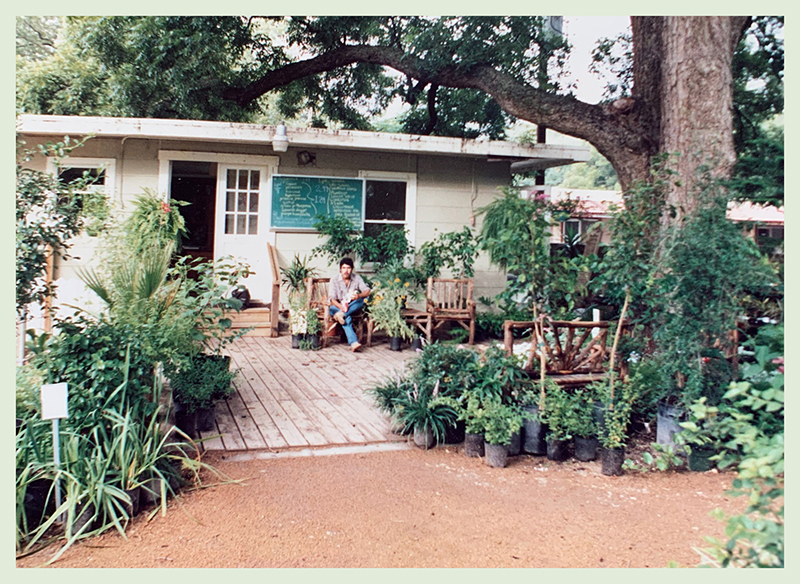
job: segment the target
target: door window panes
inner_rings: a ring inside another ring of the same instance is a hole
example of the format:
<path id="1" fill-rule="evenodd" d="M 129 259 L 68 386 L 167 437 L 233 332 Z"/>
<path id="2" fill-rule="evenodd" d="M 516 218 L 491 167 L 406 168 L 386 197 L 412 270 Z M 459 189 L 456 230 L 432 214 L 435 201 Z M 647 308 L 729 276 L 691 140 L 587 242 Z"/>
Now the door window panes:
<path id="1" fill-rule="evenodd" d="M 228 169 L 226 175 L 225 233 L 233 235 L 258 235 L 258 221 L 260 178 L 260 171 L 248 169 Z"/>

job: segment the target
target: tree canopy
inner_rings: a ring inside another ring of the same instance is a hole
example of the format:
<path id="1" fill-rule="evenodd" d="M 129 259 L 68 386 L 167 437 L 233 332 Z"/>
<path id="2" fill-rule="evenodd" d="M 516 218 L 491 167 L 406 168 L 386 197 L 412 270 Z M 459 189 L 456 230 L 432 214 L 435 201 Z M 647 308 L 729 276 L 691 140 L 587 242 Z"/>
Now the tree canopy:
<path id="1" fill-rule="evenodd" d="M 612 164 L 623 187 L 648 178 L 651 157 L 670 152 L 682 152 L 680 173 L 689 177 L 702 162 L 690 150 L 714 159 L 722 177 L 731 176 L 736 148 L 753 162 L 764 163 L 764 151 L 774 155 L 783 146 L 777 135 L 761 132 L 764 120 L 783 110 L 783 63 L 782 18 L 772 17 L 633 17 L 628 49 L 610 65 L 616 76 L 617 98 L 597 105 L 580 102 L 559 81 L 569 50 L 567 40 L 551 30 L 542 16 L 388 17 L 323 16 L 319 17 L 151 16 L 141 17 L 68 17 L 64 44 L 51 57 L 21 70 L 17 106 L 31 112 L 254 121 L 264 114 L 266 99 L 287 120 L 306 112 L 313 126 L 336 123 L 347 129 L 373 129 L 373 118 L 397 98 L 409 105 L 398 126 L 401 131 L 455 136 L 503 138 L 506 125 L 520 118 L 590 142 Z M 775 163 L 755 169 L 764 180 L 746 180 L 741 187 L 760 191 Z M 674 90 L 677 77 L 692 82 L 692 91 L 685 95 Z M 679 207 L 691 206 L 690 198 L 676 191 L 674 204 Z M 754 174 L 744 158 L 737 172 L 744 179 Z M 772 184 L 770 199 L 783 196 Z"/>

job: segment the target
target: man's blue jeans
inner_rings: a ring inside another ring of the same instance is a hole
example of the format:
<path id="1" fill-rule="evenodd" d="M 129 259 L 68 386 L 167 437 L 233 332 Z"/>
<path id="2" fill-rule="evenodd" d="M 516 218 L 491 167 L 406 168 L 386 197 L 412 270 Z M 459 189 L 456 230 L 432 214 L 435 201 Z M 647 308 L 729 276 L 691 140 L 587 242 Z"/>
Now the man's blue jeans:
<path id="1" fill-rule="evenodd" d="M 344 313 L 345 323 L 343 329 L 347 338 L 347 342 L 351 345 L 359 341 L 352 325 L 352 315 L 361 310 L 364 306 L 364 299 L 358 299 L 349 303 L 348 310 Z M 330 315 L 332 316 L 341 310 L 332 304 L 329 308 Z"/>

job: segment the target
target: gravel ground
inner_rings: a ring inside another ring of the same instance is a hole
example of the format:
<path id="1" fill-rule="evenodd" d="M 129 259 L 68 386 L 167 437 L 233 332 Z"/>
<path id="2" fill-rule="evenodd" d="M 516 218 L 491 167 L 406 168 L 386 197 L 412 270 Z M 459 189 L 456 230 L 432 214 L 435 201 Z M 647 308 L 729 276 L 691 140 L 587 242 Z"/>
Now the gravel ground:
<path id="1" fill-rule="evenodd" d="M 137 516 L 129 528 L 127 541 L 113 531 L 74 545 L 51 567 L 82 568 L 233 568 L 301 567 L 386 568 L 416 567 L 619 568 L 665 567 L 673 560 L 684 566 L 696 566 L 701 558 L 694 548 L 704 547 L 703 535 L 723 536 L 725 526 L 708 515 L 719 506 L 729 513 L 741 511 L 746 501 L 725 494 L 735 476 L 731 473 L 628 473 L 617 478 L 601 475 L 599 461 L 554 463 L 542 457 L 523 456 L 511 458 L 507 469 L 490 468 L 480 459 L 466 458 L 458 445 L 424 451 L 414 448 L 396 451 L 264 459 L 243 459 L 218 454 L 207 459 L 239 484 L 221 484 L 189 492 L 170 504 L 168 513 L 148 521 L 146 512 Z M 41 566 L 59 549 L 52 547 L 16 561 L 17 568 Z"/>

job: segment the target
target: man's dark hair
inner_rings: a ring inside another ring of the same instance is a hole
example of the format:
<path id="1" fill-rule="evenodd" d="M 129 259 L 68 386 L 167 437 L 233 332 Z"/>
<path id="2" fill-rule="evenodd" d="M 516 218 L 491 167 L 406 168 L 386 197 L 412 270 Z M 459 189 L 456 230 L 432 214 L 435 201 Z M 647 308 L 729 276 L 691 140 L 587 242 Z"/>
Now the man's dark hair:
<path id="1" fill-rule="evenodd" d="M 354 269 L 354 264 L 352 259 L 347 257 L 342 259 L 341 259 L 339 263 L 339 267 L 340 269 L 343 265 L 347 265 Z"/>

